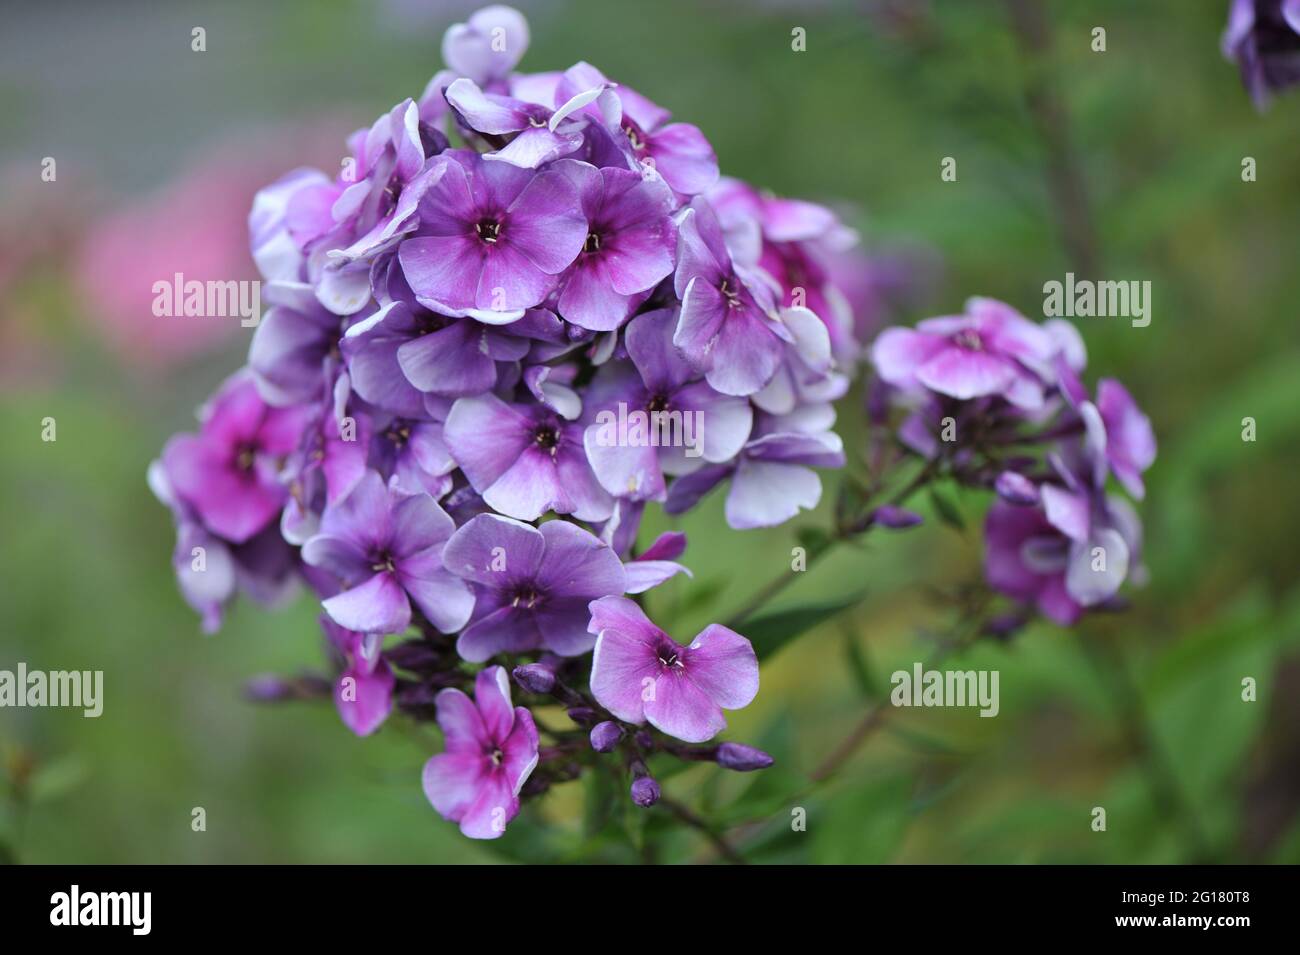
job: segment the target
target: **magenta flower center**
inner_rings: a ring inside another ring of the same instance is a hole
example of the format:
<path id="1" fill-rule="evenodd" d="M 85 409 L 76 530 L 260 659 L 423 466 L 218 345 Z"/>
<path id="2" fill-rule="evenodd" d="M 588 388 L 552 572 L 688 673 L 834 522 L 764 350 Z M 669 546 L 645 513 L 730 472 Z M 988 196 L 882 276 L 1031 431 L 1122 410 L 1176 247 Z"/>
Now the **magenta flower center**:
<path id="1" fill-rule="evenodd" d="M 966 329 L 956 334 L 953 339 L 954 343 L 959 347 L 972 351 L 983 351 L 983 344 L 982 340 L 977 332 L 970 329 Z"/>
<path id="2" fill-rule="evenodd" d="M 380 551 L 372 560 L 371 569 L 377 573 L 382 572 L 395 572 L 395 566 L 393 558 L 388 551 Z"/>
<path id="3" fill-rule="evenodd" d="M 663 412 L 669 410 L 669 399 L 665 396 L 661 394 L 656 394 L 647 402 L 646 409 L 649 413 Z"/>
<path id="4" fill-rule="evenodd" d="M 601 238 L 599 234 L 591 231 L 586 238 L 583 249 L 583 253 L 594 253 L 600 251 L 601 247 Z"/>
<path id="5" fill-rule="evenodd" d="M 484 219 L 479 222 L 475 225 L 476 233 L 481 240 L 487 243 L 496 243 L 500 237 L 501 225 L 500 221 Z"/>

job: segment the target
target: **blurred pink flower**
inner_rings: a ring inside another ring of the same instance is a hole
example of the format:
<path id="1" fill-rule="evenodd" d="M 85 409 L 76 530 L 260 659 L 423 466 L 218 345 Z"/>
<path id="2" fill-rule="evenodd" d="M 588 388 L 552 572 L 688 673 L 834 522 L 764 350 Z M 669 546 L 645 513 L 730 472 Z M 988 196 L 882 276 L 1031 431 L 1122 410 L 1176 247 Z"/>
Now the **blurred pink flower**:
<path id="1" fill-rule="evenodd" d="M 85 316 L 121 358 L 136 368 L 167 368 L 213 348 L 242 331 L 238 317 L 158 317 L 153 314 L 154 282 L 172 283 L 177 272 L 187 281 L 251 281 L 259 278 L 249 251 L 247 218 L 256 190 L 291 167 L 322 160 L 328 169 L 348 130 L 331 126 L 328 130 L 314 127 L 283 140 L 299 144 L 291 155 L 245 133 L 233 144 L 206 151 L 204 159 L 152 194 L 131 200 L 87 226 L 75 266 L 76 283 L 85 304 Z M 304 135 L 310 146 L 303 150 Z"/>

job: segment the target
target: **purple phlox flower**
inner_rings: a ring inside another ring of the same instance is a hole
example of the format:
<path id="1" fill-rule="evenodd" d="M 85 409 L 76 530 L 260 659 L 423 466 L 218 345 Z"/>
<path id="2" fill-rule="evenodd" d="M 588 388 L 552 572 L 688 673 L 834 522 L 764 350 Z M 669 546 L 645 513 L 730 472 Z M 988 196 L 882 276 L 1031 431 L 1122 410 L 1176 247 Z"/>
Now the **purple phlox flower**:
<path id="1" fill-rule="evenodd" d="M 664 532 L 647 549 L 624 565 L 627 579 L 625 592 L 632 594 L 644 593 L 681 572 L 692 578 L 692 571 L 675 559 L 683 553 L 687 545 L 686 535 L 681 532 Z"/>
<path id="2" fill-rule="evenodd" d="M 259 271 L 267 281 L 299 282 L 305 278 L 306 257 L 303 251 L 303 235 L 300 226 L 289 215 L 290 202 L 301 192 L 315 195 L 318 190 L 331 186 L 328 177 L 321 171 L 305 167 L 291 171 L 255 195 L 249 217 L 250 251 Z"/>
<path id="3" fill-rule="evenodd" d="M 582 399 L 573 386 L 578 370 L 576 364 L 557 365 L 532 365 L 523 372 L 522 381 L 532 395 L 539 403 L 567 420 L 574 420 L 580 416 L 582 408 Z"/>
<path id="4" fill-rule="evenodd" d="M 330 210 L 336 221 L 347 224 L 353 240 L 348 247 L 329 251 L 330 263 L 336 268 L 373 257 L 391 248 L 416 225 L 416 212 L 422 193 L 437 180 L 437 172 L 426 168 L 426 159 L 444 151 L 448 144 L 443 134 L 421 122 L 418 105 L 408 98 L 379 118 L 364 137 L 356 135 L 355 166 L 345 171 L 343 178 L 345 187 Z"/>
<path id="5" fill-rule="evenodd" d="M 474 700 L 458 689 L 443 689 L 436 697 L 438 723 L 444 735 L 444 752 L 428 759 L 422 774 L 423 789 L 432 806 L 447 820 L 459 823 L 463 835 L 480 839 L 498 838 L 519 811 L 519 793 L 539 760 L 539 737 L 530 712 L 522 706 L 513 707 L 508 679 L 502 666 L 486 668 L 476 676 Z"/>
<path id="6" fill-rule="evenodd" d="M 243 543 L 233 544 L 218 537 L 205 528 L 194 509 L 178 498 L 168 481 L 163 463 L 156 459 L 148 468 L 148 483 L 158 500 L 171 510 L 176 524 L 177 534 L 172 560 L 178 586 L 185 600 L 200 615 L 203 632 L 210 634 L 220 629 L 226 607 L 241 589 L 263 605 L 276 605 L 285 601 L 293 591 L 296 562 L 293 551 L 277 532 L 273 524 Z"/>
<path id="7" fill-rule="evenodd" d="M 812 468 L 841 468 L 845 462 L 842 441 L 835 432 L 769 431 L 766 422 L 741 451 L 734 463 L 721 465 L 710 465 L 676 479 L 669 491 L 664 510 L 671 514 L 683 513 L 691 508 L 707 493 L 727 478 L 731 479 L 724 510 L 728 525 L 737 530 L 779 525 L 804 509 L 813 509 L 820 500 L 822 488 L 820 478 Z"/>
<path id="8" fill-rule="evenodd" d="M 571 181 L 558 171 L 535 172 L 500 162 L 485 162 L 478 153 L 456 149 L 434 159 L 430 167 L 440 169 L 436 181 L 425 190 L 419 206 L 420 229 L 398 247 L 399 258 L 408 282 L 421 303 L 435 311 L 455 314 L 470 313 L 482 320 L 500 324 L 515 320 L 523 310 L 538 305 L 555 289 L 561 275 L 580 253 L 587 238 L 587 224 Z"/>
<path id="9" fill-rule="evenodd" d="M 283 406 L 305 403 L 316 397 L 324 380 L 327 359 L 337 355 L 339 342 L 347 321 L 319 304 L 311 284 L 296 282 L 269 282 L 263 290 L 270 305 L 257 327 L 249 347 L 248 364 L 263 400 L 272 405 Z"/>
<path id="10" fill-rule="evenodd" d="M 573 116 L 603 95 L 609 96 L 607 85 L 600 85 L 579 92 L 553 110 L 546 105 L 482 91 L 472 80 L 461 78 L 449 85 L 444 95 L 462 126 L 480 135 L 494 149 L 483 158 L 509 163 L 522 168 L 533 169 L 581 149 L 584 141 L 582 133 L 588 122 Z"/>
<path id="11" fill-rule="evenodd" d="M 717 392 L 685 359 L 673 339 L 678 324 L 675 310 L 663 309 L 638 315 L 627 326 L 624 341 L 630 362 L 615 362 L 603 367 L 584 398 L 588 423 L 583 436 L 586 455 L 602 487 L 614 496 L 636 500 L 664 500 L 666 493 L 665 474 L 685 474 L 707 464 L 732 460 L 750 436 L 754 412 L 746 399 Z"/>
<path id="12" fill-rule="evenodd" d="M 673 272 L 676 235 L 670 215 L 675 203 L 669 190 L 657 179 L 647 179 L 636 172 L 613 168 L 599 168 L 576 160 L 564 160 L 552 167 L 564 173 L 575 185 L 588 230 L 583 249 L 567 273 L 558 300 L 558 310 L 564 319 L 589 330 L 606 331 L 619 327 L 659 282 Z"/>
<path id="13" fill-rule="evenodd" d="M 618 719 L 635 725 L 647 722 L 669 735 L 688 742 L 702 742 L 713 738 L 727 726 L 721 709 L 740 709 L 752 702 L 759 688 L 759 665 L 749 640 L 722 625 L 711 624 L 699 633 L 688 647 L 679 644 L 651 622 L 638 605 L 626 597 L 612 596 L 592 601 L 590 631 L 598 635 L 594 649 L 590 685 L 596 700 Z"/>
<path id="14" fill-rule="evenodd" d="M 1138 565 L 1141 543 L 1141 526 L 1136 514 L 1125 500 L 1085 488 L 1046 483 L 1040 487 L 1041 502 L 1036 506 L 1016 505 L 1003 500 L 995 501 L 986 517 L 985 575 L 991 587 L 1023 603 L 1035 604 L 1046 617 L 1064 626 L 1074 623 L 1086 608 L 1104 605 L 1113 599 L 1125 579 L 1139 578 Z"/>
<path id="15" fill-rule="evenodd" d="M 456 23 L 446 30 L 442 43 L 442 58 L 451 70 L 481 86 L 495 87 L 505 81 L 528 48 L 530 37 L 527 21 L 519 11 L 504 5 L 492 5 L 478 10 L 464 23 Z"/>
<path id="16" fill-rule="evenodd" d="M 572 514 L 583 521 L 602 521 L 611 515 L 614 502 L 593 474 L 583 447 L 583 427 L 540 404 L 508 404 L 492 394 L 474 398 L 460 398 L 452 407 L 444 428 L 444 441 L 472 486 L 494 510 L 530 522 L 549 510 L 562 514 Z"/>
<path id="17" fill-rule="evenodd" d="M 904 390 L 926 389 L 961 400 L 998 395 L 1017 407 L 1032 410 L 1043 406 L 1045 386 L 1055 383 L 1051 362 L 1058 351 L 1050 335 L 1006 304 L 987 298 L 973 298 L 967 302 L 966 314 L 922 320 L 915 329 L 887 328 L 872 347 L 872 359 L 883 380 Z"/>
<path id="18" fill-rule="evenodd" d="M 1149 418 L 1142 412 L 1125 387 L 1114 379 L 1102 379 L 1098 382 L 1096 403 L 1085 402 L 1078 407 L 1086 429 L 1085 444 L 1095 469 L 1093 480 L 1098 485 L 1104 482 L 1107 467 L 1131 495 L 1139 500 L 1144 497 L 1145 489 L 1141 474 L 1154 462 L 1156 455 L 1156 440 Z"/>
<path id="19" fill-rule="evenodd" d="M 832 210 L 812 202 L 777 197 L 760 191 L 739 180 L 724 177 L 707 194 L 737 259 L 749 265 L 757 265 L 776 280 L 783 290 L 782 307 L 806 307 L 825 324 L 837 359 L 848 366 L 857 361 L 859 346 L 854 337 L 855 322 L 853 306 L 831 278 L 830 271 L 858 246 L 859 239 L 856 231 L 844 225 Z M 860 253 L 856 260 L 862 271 L 870 268 L 870 260 Z"/>
<path id="20" fill-rule="evenodd" d="M 820 318 L 807 308 L 782 308 L 780 318 L 791 338 L 785 349 L 783 360 L 766 386 L 752 396 L 753 403 L 762 410 L 774 415 L 790 414 L 800 407 L 814 404 L 828 406 L 847 392 L 849 385 L 848 377 L 838 371 L 828 330 Z"/>
<path id="21" fill-rule="evenodd" d="M 717 182 L 720 170 L 713 148 L 698 127 L 685 123 L 670 123 L 671 113 L 626 86 L 617 86 L 612 98 L 603 98 L 599 103 L 606 128 L 619 134 L 616 142 L 631 163 L 652 169 L 680 196 L 695 196 L 705 192 Z M 576 81 L 588 87 L 603 78 L 597 70 L 583 63 L 566 73 L 556 95 L 570 94 L 570 84 Z"/>
<path id="22" fill-rule="evenodd" d="M 369 464 L 396 490 L 409 494 L 427 493 L 436 500 L 448 493 L 453 485 L 452 473 L 457 466 L 443 442 L 443 422 L 394 417 L 385 421 L 381 415 L 369 445 Z"/>
<path id="23" fill-rule="evenodd" d="M 621 561 L 609 546 L 574 524 L 559 519 L 546 522 L 538 528 L 494 514 L 482 514 L 460 527 L 448 542 L 443 558 L 447 569 L 471 582 L 476 596 L 473 619 L 457 641 L 457 653 L 470 662 L 483 662 L 499 652 L 520 653 L 544 648 L 563 656 L 574 656 L 588 651 L 594 642 L 587 630 L 589 601 L 598 597 L 625 592 L 626 576 Z"/>
<path id="24" fill-rule="evenodd" d="M 621 557 L 626 558 L 631 552 L 636 542 L 645 509 L 645 501 L 636 501 L 626 498 L 616 498 L 614 508 L 610 518 L 599 527 L 599 536 Z"/>
<path id="25" fill-rule="evenodd" d="M 281 517 L 280 528 L 286 540 L 300 546 L 318 531 L 320 512 L 348 495 L 365 474 L 371 434 L 371 418 L 367 415 L 346 414 L 350 393 L 348 378 L 341 375 L 335 382 L 327 402 L 318 402 L 306 427 L 299 447 L 286 464 L 281 479 L 290 494 Z"/>
<path id="26" fill-rule="evenodd" d="M 1257 106 L 1262 109 L 1268 102 L 1270 94 L 1300 83 L 1300 0 L 1232 0 L 1221 44 L 1224 57 L 1237 63 L 1245 86 Z"/>
<path id="27" fill-rule="evenodd" d="M 209 531 L 235 544 L 247 541 L 271 522 L 283 506 L 287 493 L 278 476 L 282 460 L 297 446 L 307 414 L 305 407 L 274 408 L 264 403 L 252 378 L 245 370 L 228 379 L 203 411 L 200 433 L 175 435 L 163 449 L 162 464 L 168 485 L 178 500 L 190 507 Z"/>
<path id="28" fill-rule="evenodd" d="M 356 392 L 373 405 L 406 417 L 420 416 L 426 404 L 424 393 L 449 398 L 483 394 L 498 385 L 499 363 L 516 362 L 527 356 L 532 342 L 512 332 L 520 322 L 501 328 L 485 324 L 468 317 L 449 317 L 398 301 L 382 306 L 375 314 L 352 326 L 344 338 L 342 348 Z"/>
<path id="29" fill-rule="evenodd" d="M 344 667 L 334 687 L 334 700 L 343 723 L 357 736 L 368 736 L 380 727 L 391 711 L 393 691 L 396 681 L 393 671 L 382 655 L 383 634 L 366 634 L 342 628 L 326 616 L 321 616 L 321 626 L 326 636 L 343 659 Z"/>
<path id="30" fill-rule="evenodd" d="M 465 583 L 442 566 L 442 548 L 455 529 L 448 514 L 428 494 L 406 494 L 387 486 L 376 472 L 368 472 L 345 499 L 324 510 L 320 533 L 303 544 L 303 561 L 331 572 L 346 589 L 322 602 L 327 614 L 341 626 L 364 633 L 394 633 L 403 631 L 410 625 L 412 601 L 435 628 L 447 634 L 458 631 L 469 618 L 475 599 Z"/>
<path id="31" fill-rule="evenodd" d="M 717 391 L 733 395 L 750 395 L 770 382 L 784 354 L 783 342 L 791 341 L 792 336 L 776 316 L 773 280 L 758 270 L 733 262 L 714 213 L 704 200 L 696 200 L 679 221 L 678 265 L 674 279 L 675 289 L 682 302 L 680 318 L 673 342 L 706 374 L 706 379 Z"/>

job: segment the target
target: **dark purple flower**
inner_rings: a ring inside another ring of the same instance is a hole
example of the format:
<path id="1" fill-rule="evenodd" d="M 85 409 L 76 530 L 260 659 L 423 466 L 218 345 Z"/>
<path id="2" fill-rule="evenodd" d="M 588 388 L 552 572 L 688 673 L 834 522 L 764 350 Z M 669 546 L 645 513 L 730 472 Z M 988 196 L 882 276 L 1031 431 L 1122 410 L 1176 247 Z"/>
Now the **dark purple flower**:
<path id="1" fill-rule="evenodd" d="M 250 343 L 248 364 L 264 400 L 273 405 L 282 406 L 304 403 L 319 396 L 325 376 L 326 362 L 336 351 L 347 320 L 323 308 L 310 284 L 295 282 L 269 282 L 263 292 L 271 306 L 262 317 Z"/>
<path id="2" fill-rule="evenodd" d="M 512 707 L 509 683 L 504 668 L 494 665 L 476 675 L 474 700 L 458 689 L 443 689 L 437 696 L 437 720 L 445 738 L 445 751 L 428 759 L 422 777 L 424 791 L 431 804 L 444 818 L 458 823 L 465 836 L 481 839 L 498 838 L 519 811 L 519 793 L 539 759 L 539 738 L 532 716 L 525 707 Z"/>
<path id="3" fill-rule="evenodd" d="M 590 630 L 597 635 L 592 664 L 591 689 L 597 701 L 619 719 L 634 724 L 648 722 L 665 733 L 688 742 L 702 742 L 712 738 L 727 725 L 721 709 L 739 709 L 751 703 L 759 686 L 759 664 L 748 639 L 716 623 L 705 628 L 689 646 L 683 647 L 652 623 L 637 604 L 625 597 L 611 596 L 592 601 Z"/>
<path id="4" fill-rule="evenodd" d="M 587 606 L 594 598 L 624 593 L 625 573 L 617 555 L 596 537 L 567 521 L 553 520 L 536 527 L 491 513 L 474 517 L 451 537 L 442 556 L 448 570 L 472 582 L 476 596 L 473 619 L 456 644 L 461 657 L 472 662 L 483 662 L 501 651 L 514 654 L 545 648 L 565 657 L 589 651 L 595 640 L 587 630 L 589 615 Z"/>
<path id="5" fill-rule="evenodd" d="M 965 315 L 925 319 L 915 329 L 888 328 L 877 338 L 871 356 L 881 379 L 905 391 L 924 389 L 963 400 L 996 395 L 1019 407 L 1032 410 L 1043 406 L 1045 387 L 1056 382 L 1051 369 L 1057 349 L 1050 335 L 1007 305 L 992 299 L 974 298 L 967 303 Z"/>
<path id="6" fill-rule="evenodd" d="M 985 524 L 985 575 L 991 587 L 1023 603 L 1035 605 L 1046 617 L 1062 625 L 1074 624 L 1086 608 L 1110 602 L 1126 579 L 1133 576 L 1138 564 L 1141 542 L 1141 527 L 1135 512 L 1122 498 L 1106 498 L 1094 492 L 1070 489 L 1053 483 L 1042 485 L 1040 506 L 1015 505 L 998 499 L 988 511 Z"/>
<path id="7" fill-rule="evenodd" d="M 1222 39 L 1222 49 L 1225 57 L 1238 63 L 1244 86 L 1260 109 L 1267 104 L 1270 94 L 1300 83 L 1300 0 L 1232 0 L 1227 24 Z"/>
<path id="8" fill-rule="evenodd" d="M 365 634 L 343 628 L 327 617 L 321 616 L 321 626 L 329 640 L 344 659 L 345 666 L 334 687 L 334 701 L 344 724 L 357 736 L 367 736 L 377 730 L 391 712 L 393 691 L 396 680 L 391 668 L 381 655 L 383 634 Z"/>
<path id="9" fill-rule="evenodd" d="M 548 510 L 590 521 L 606 520 L 612 512 L 614 502 L 592 473 L 583 445 L 583 428 L 539 404 L 507 404 L 491 394 L 476 398 L 461 398 L 453 405 L 444 428 L 444 441 L 472 486 L 494 510 L 521 520 L 535 520 Z"/>
<path id="10" fill-rule="evenodd" d="M 582 251 L 567 273 L 558 301 L 558 310 L 565 320 L 590 330 L 607 331 L 619 327 L 645 295 L 673 271 L 676 234 L 669 216 L 676 203 L 662 182 L 625 169 L 599 168 L 586 163 L 566 159 L 553 167 L 567 175 L 576 187 L 589 230 Z"/>
<path id="11" fill-rule="evenodd" d="M 287 496 L 278 476 L 281 460 L 297 447 L 307 412 L 301 407 L 278 409 L 264 403 L 250 374 L 240 373 L 228 380 L 204 409 L 200 433 L 176 435 L 167 443 L 161 458 L 167 482 L 176 497 L 193 510 L 209 531 L 233 543 L 245 542 L 267 526 L 279 513 Z"/>
<path id="12" fill-rule="evenodd" d="M 540 304 L 556 287 L 561 273 L 574 261 L 586 241 L 587 227 L 574 186 L 562 173 L 550 170 L 537 173 L 502 162 L 487 162 L 477 153 L 457 149 L 434 159 L 429 168 L 438 171 L 419 202 L 419 231 L 399 246 L 399 258 L 409 285 L 423 304 L 438 312 L 468 313 L 499 323 L 519 317 L 511 314 Z"/>
<path id="13" fill-rule="evenodd" d="M 406 495 L 387 487 L 377 473 L 368 472 L 345 499 L 324 511 L 320 533 L 303 544 L 303 560 L 335 575 L 346 589 L 322 602 L 326 611 L 338 625 L 363 633 L 392 633 L 404 631 L 410 625 L 412 600 L 434 627 L 447 634 L 459 630 L 470 617 L 474 597 L 465 583 L 442 566 L 442 548 L 455 529 L 452 520 L 428 494 Z"/>
<path id="14" fill-rule="evenodd" d="M 676 293 L 682 301 L 680 320 L 673 340 L 691 362 L 703 370 L 710 385 L 718 391 L 730 395 L 750 395 L 764 387 L 774 375 L 784 354 L 783 343 L 793 338 L 775 316 L 775 297 L 769 278 L 732 260 L 715 215 L 706 202 L 696 199 L 679 224 L 678 265 L 674 280 Z"/>
<path id="15" fill-rule="evenodd" d="M 684 474 L 706 463 L 722 463 L 734 458 L 750 435 L 754 413 L 747 399 L 721 394 L 704 381 L 672 342 L 678 318 L 674 310 L 662 309 L 637 315 L 627 326 L 624 341 L 631 363 L 610 363 L 603 367 L 586 395 L 588 425 L 584 433 L 585 452 L 602 487 L 614 496 L 636 500 L 663 500 L 667 491 L 664 474 Z M 618 428 L 618 422 L 644 422 L 640 436 L 630 427 Z"/>

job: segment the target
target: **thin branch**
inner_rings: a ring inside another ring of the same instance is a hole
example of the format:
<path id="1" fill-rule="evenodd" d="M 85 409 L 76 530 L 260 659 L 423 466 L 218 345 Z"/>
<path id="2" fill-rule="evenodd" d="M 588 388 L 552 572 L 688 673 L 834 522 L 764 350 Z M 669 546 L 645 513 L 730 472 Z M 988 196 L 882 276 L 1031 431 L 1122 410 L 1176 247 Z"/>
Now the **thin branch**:
<path id="1" fill-rule="evenodd" d="M 669 797 L 662 795 L 659 802 L 682 822 L 704 835 L 716 849 L 720 856 L 731 864 L 742 865 L 747 864 L 747 860 L 732 846 L 728 840 L 708 823 L 684 805 Z"/>

